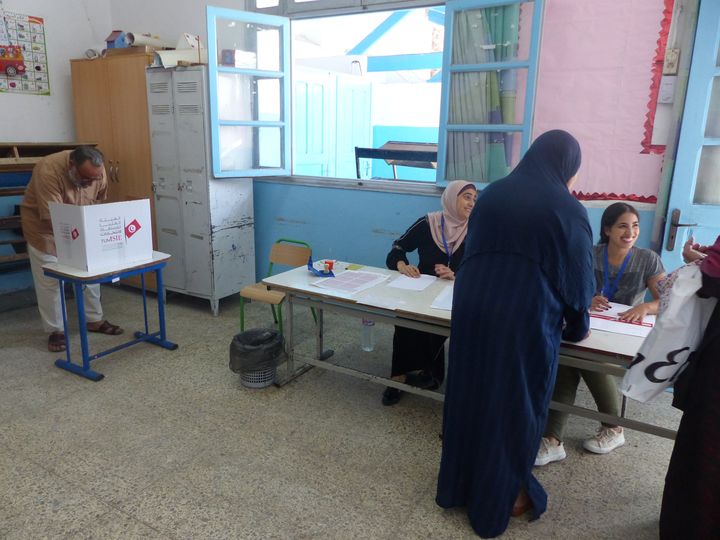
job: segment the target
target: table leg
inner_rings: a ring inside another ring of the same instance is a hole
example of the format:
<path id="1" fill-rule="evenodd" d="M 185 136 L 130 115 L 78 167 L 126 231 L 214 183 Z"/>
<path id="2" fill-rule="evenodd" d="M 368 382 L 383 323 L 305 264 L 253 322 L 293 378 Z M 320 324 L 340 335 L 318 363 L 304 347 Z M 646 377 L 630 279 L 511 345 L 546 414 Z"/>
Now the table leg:
<path id="1" fill-rule="evenodd" d="M 64 288 L 65 284 L 64 280 L 60 280 L 59 282 L 61 302 L 61 307 L 63 322 L 63 329 L 65 342 L 66 352 L 66 360 L 69 364 L 71 362 L 70 349 L 70 345 L 67 314 L 65 292 Z"/>
<path id="2" fill-rule="evenodd" d="M 145 273 L 140 274 L 141 280 L 141 288 L 143 304 L 144 323 L 145 335 L 149 334 L 149 329 L 147 309 L 147 301 L 145 279 Z"/>
<path id="3" fill-rule="evenodd" d="M 324 351 L 324 322 L 323 309 L 317 310 L 316 337 L 316 355 L 318 360 L 326 360 L 334 355 L 334 350 L 330 349 Z"/>
<path id="4" fill-rule="evenodd" d="M 82 367 L 71 362 L 70 358 L 69 347 L 67 347 L 67 360 L 56 360 L 55 364 L 56 366 L 94 381 L 99 381 L 105 376 L 90 369 L 90 359 L 87 332 L 87 323 L 84 305 L 83 286 L 81 282 L 75 282 L 73 285 L 77 305 L 79 329 L 82 358 Z M 66 336 L 66 346 L 68 345 L 67 328 L 67 318 L 63 309 L 63 314 L 64 328 Z M 61 295 L 61 305 L 64 304 L 64 291 Z M 61 288 L 64 283 L 60 280 Z"/>
<path id="5" fill-rule="evenodd" d="M 149 343 L 157 345 L 170 350 L 176 350 L 179 346 L 175 343 L 171 342 L 166 339 L 165 310 L 165 300 L 162 276 L 162 268 L 155 270 L 156 277 L 159 332 L 154 334 L 149 334 L 147 330 L 148 326 L 146 317 L 146 331 L 144 335 L 142 332 L 135 332 L 135 337 L 140 338 Z M 146 291 L 143 285 L 142 293 L 144 307 L 146 302 Z"/>
<path id="6" fill-rule="evenodd" d="M 285 337 L 286 335 L 287 359 L 287 373 L 286 377 L 288 381 L 295 376 L 294 359 L 294 306 L 292 293 L 286 296 L 287 300 L 288 310 L 286 329 Z"/>

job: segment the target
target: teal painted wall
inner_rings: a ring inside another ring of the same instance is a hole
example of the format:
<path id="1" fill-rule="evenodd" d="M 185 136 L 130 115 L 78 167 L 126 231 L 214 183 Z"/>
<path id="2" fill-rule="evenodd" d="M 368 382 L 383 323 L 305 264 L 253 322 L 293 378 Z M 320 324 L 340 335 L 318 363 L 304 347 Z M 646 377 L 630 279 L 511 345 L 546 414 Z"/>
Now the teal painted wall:
<path id="1" fill-rule="evenodd" d="M 257 278 L 261 279 L 266 271 L 270 247 L 275 240 L 282 237 L 303 240 L 311 245 L 316 258 L 330 258 L 384 267 L 386 256 L 393 242 L 419 217 L 440 207 L 439 196 L 414 195 L 380 192 L 358 189 L 345 189 L 284 184 L 255 180 L 254 187 L 256 257 Z M 643 209 L 640 213 L 641 233 L 637 245 L 641 247 L 649 247 L 654 211 Z M 597 242 L 601 216 L 604 208 L 587 208 L 593 232 L 593 240 Z"/>
<path id="2" fill-rule="evenodd" d="M 316 258 L 331 258 L 384 267 L 385 259 L 394 239 L 398 238 L 418 217 L 440 208 L 439 195 L 416 195 L 380 192 L 360 189 L 293 185 L 255 180 L 254 187 L 256 262 L 258 280 L 266 273 L 270 247 L 275 240 L 282 237 L 304 240 L 312 246 Z M 32 288 L 32 279 L 29 271 L 0 274 L 0 293 Z M 640 211 L 641 233 L 638 246 L 649 247 L 654 210 Z M 587 208 L 596 241 L 599 235 L 599 225 L 603 208 Z"/>

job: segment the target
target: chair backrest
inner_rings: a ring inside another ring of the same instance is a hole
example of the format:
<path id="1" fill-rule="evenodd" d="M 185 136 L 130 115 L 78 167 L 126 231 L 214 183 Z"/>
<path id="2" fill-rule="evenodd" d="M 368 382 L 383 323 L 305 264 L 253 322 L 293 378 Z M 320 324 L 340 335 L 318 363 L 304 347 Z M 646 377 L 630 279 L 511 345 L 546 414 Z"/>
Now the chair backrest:
<path id="1" fill-rule="evenodd" d="M 270 265 L 268 271 L 268 275 L 272 274 L 273 265 L 277 264 L 286 266 L 297 267 L 306 265 L 312 253 L 310 246 L 306 242 L 286 239 L 281 239 L 272 245 L 270 255 Z"/>

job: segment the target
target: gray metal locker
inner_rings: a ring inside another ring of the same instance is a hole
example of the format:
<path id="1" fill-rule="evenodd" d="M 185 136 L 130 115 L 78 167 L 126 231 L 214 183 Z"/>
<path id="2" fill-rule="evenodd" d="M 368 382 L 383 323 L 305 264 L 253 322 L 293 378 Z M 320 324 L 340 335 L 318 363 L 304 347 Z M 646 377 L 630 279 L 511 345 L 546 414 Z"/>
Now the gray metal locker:
<path id="1" fill-rule="evenodd" d="M 211 175 L 209 121 L 207 113 L 207 81 L 205 65 L 182 68 L 147 68 L 148 101 L 151 141 L 158 249 L 174 255 L 165 274 L 165 285 L 170 290 L 208 299 L 214 314 L 218 313 L 219 299 L 238 292 L 243 286 L 255 282 L 254 223 L 252 191 L 252 180 L 243 178 L 215 179 Z"/>

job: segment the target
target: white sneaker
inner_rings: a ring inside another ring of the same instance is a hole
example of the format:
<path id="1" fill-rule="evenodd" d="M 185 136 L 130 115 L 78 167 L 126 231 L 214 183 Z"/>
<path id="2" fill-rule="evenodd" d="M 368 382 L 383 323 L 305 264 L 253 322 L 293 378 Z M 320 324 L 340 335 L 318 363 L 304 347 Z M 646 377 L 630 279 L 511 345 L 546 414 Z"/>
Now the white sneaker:
<path id="1" fill-rule="evenodd" d="M 595 437 L 585 440 L 583 444 L 584 449 L 590 452 L 601 454 L 606 454 L 619 447 L 625 444 L 625 439 L 623 429 L 622 427 L 612 428 L 601 426 L 597 431 Z"/>
<path id="2" fill-rule="evenodd" d="M 534 465 L 537 466 L 543 466 L 549 463 L 562 460 L 566 458 L 566 452 L 563 444 L 561 441 L 557 446 L 552 444 L 548 438 L 543 437 L 538 451 Z"/>

